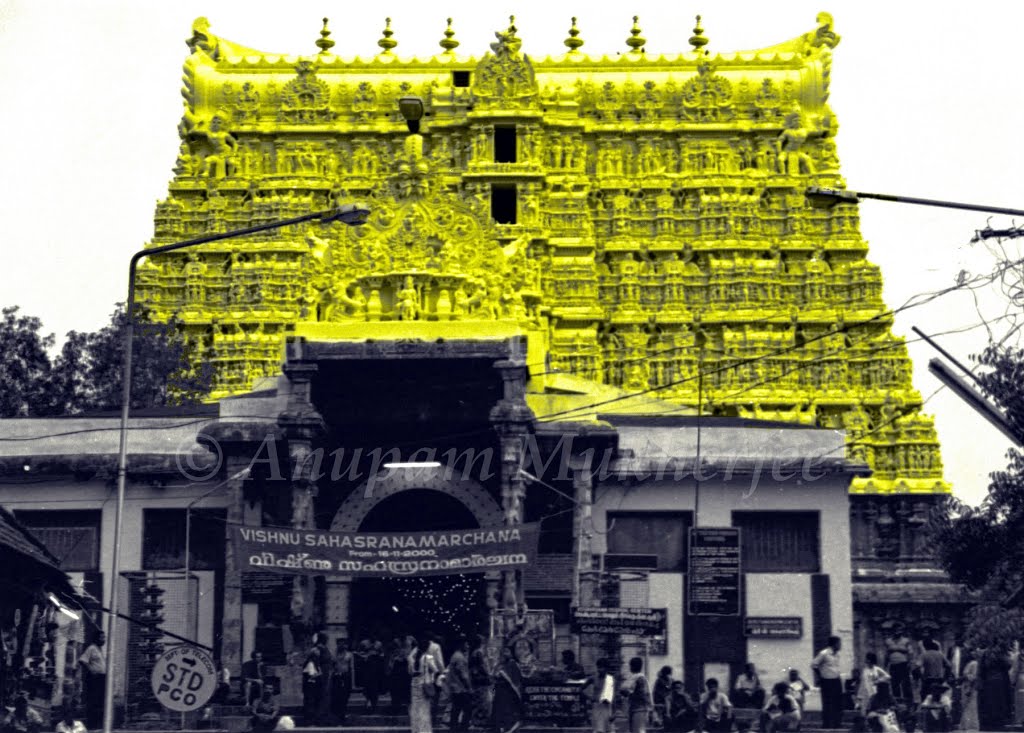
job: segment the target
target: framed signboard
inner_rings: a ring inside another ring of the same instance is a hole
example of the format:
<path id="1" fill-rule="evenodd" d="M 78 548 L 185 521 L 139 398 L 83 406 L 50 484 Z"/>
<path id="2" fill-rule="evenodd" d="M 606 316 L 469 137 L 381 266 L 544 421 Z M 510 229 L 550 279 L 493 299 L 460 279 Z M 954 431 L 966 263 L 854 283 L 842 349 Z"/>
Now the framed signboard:
<path id="1" fill-rule="evenodd" d="M 740 529 L 734 528 L 693 527 L 689 531 L 689 556 L 687 604 L 689 614 L 695 616 L 740 616 Z"/>
<path id="2" fill-rule="evenodd" d="M 666 633 L 667 617 L 667 609 L 632 608 L 573 607 L 570 630 L 574 633 L 625 634 L 644 636 L 662 636 Z"/>
<path id="3" fill-rule="evenodd" d="M 756 638 L 791 639 L 799 639 L 803 637 L 802 617 L 747 617 L 744 621 L 744 636 Z"/>

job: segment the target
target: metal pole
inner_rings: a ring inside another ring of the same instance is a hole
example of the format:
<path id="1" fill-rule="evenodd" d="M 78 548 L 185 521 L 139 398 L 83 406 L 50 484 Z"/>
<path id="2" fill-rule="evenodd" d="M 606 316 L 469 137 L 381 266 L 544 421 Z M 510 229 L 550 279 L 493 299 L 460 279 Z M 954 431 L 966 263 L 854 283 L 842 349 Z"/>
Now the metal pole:
<path id="1" fill-rule="evenodd" d="M 113 725 L 114 676 L 117 648 L 117 621 L 119 610 L 120 546 L 122 531 L 123 510 L 125 495 L 128 426 L 131 394 L 132 354 L 134 329 L 133 314 L 135 289 L 134 285 L 136 266 L 140 258 L 137 252 L 130 261 L 128 297 L 126 303 L 126 319 L 122 376 L 122 400 L 120 426 L 114 530 L 110 583 L 110 612 L 108 616 L 106 670 L 104 697 L 103 733 L 111 733 Z"/>
<path id="2" fill-rule="evenodd" d="M 961 370 L 981 387 L 981 383 L 971 370 L 969 369 L 930 337 L 914 325 L 911 329 L 922 338 L 925 342 L 929 344 Z"/>
<path id="3" fill-rule="evenodd" d="M 185 636 L 192 637 L 196 636 L 191 632 L 191 610 L 192 604 L 190 596 L 190 545 L 191 523 L 191 513 L 192 503 L 186 506 L 185 529 L 185 547 L 184 568 L 185 598 L 186 603 L 185 616 Z M 182 730 L 185 730 L 186 724 L 186 713 L 182 712 L 180 716 L 180 725 Z"/>
<path id="4" fill-rule="evenodd" d="M 180 242 L 140 250 L 132 255 L 129 267 L 128 293 L 125 310 L 126 318 L 122 372 L 122 388 L 114 530 L 110 583 L 111 587 L 107 629 L 106 677 L 104 695 L 103 733 L 111 733 L 113 726 L 114 671 L 117 660 L 117 620 L 119 616 L 119 600 L 120 549 L 127 466 L 127 443 L 130 412 L 135 293 L 135 275 L 138 262 L 145 257 L 232 238 L 267 231 L 318 219 L 325 223 L 337 220 L 349 225 L 362 224 L 368 211 L 357 205 L 345 205 L 338 208 L 308 214 L 228 232 L 211 234 Z"/>
<path id="5" fill-rule="evenodd" d="M 701 449 L 701 427 L 703 408 L 703 384 L 704 372 L 703 368 L 704 358 L 704 352 L 701 348 L 698 359 L 698 409 L 696 419 L 696 453 L 694 467 L 695 490 L 693 527 L 700 527 L 699 516 L 700 485 L 702 464 Z"/>

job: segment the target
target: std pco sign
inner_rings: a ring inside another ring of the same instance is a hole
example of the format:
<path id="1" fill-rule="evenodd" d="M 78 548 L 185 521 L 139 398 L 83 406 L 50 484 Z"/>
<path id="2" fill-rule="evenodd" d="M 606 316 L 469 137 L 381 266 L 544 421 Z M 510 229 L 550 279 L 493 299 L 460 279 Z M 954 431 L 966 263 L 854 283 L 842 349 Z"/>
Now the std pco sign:
<path id="1" fill-rule="evenodd" d="M 215 692 L 217 684 L 217 672 L 215 663 L 208 653 L 196 647 L 183 645 L 174 648 L 163 654 L 154 667 L 151 676 L 151 687 L 156 698 L 165 708 L 177 712 L 190 712 L 205 706 Z"/>

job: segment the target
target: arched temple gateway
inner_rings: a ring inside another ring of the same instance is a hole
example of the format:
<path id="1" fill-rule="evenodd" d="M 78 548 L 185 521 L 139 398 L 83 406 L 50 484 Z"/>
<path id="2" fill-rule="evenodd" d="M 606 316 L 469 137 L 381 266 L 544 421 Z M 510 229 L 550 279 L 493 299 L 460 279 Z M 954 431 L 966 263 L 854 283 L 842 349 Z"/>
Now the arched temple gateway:
<path id="1" fill-rule="evenodd" d="M 652 659 L 686 664 L 690 680 L 750 661 L 807 669 L 811 651 L 834 631 L 860 649 L 878 648 L 882 632 L 898 620 L 951 637 L 957 630 L 963 599 L 934 568 L 920 531 L 930 505 L 948 493 L 932 419 L 922 415 L 903 338 L 893 336 L 878 267 L 869 263 L 855 205 L 816 211 L 804 200 L 807 186 L 842 186 L 828 94 L 833 49 L 840 40 L 824 12 L 814 29 L 782 44 L 750 52 L 710 53 L 699 18 L 688 50 L 651 57 L 635 20 L 622 55 L 587 56 L 574 18 L 562 55 L 530 58 L 513 22 L 481 57 L 462 56 L 450 23 L 432 59 L 402 59 L 388 26 L 372 59 L 335 56 L 327 22 L 309 55 L 272 56 L 217 37 L 204 18 L 195 22 L 184 70 L 181 146 L 167 198 L 157 205 L 153 245 L 265 223 L 358 199 L 372 210 L 367 224 L 294 227 L 145 260 L 138 273 L 138 298 L 154 318 L 179 322 L 197 357 L 215 367 L 216 418 L 199 435 L 218 444 L 229 493 L 218 500 L 228 524 L 378 531 L 465 529 L 543 521 L 538 562 L 524 571 L 476 575 L 482 611 L 548 608 L 564 638 L 568 604 L 667 607 L 668 635 L 649 648 Z M 282 603 L 252 584 L 223 583 L 212 634 L 226 661 L 236 665 L 268 627 L 304 620 L 343 637 L 374 621 L 353 613 L 359 578 L 296 579 Z M 744 578 L 737 616 L 712 621 L 683 612 L 688 527 L 741 527 Z M 426 111 L 419 134 L 409 133 L 397 101 L 420 96 Z M 381 459 L 437 464 L 380 478 Z M 152 476 L 175 473 L 165 446 L 153 449 Z M 634 572 L 612 588 L 595 580 L 601 568 Z M 822 465 L 821 482 L 771 468 Z M 241 569 L 229 546 L 221 579 Z M 782 624 L 774 630 L 742 622 L 764 616 Z"/>

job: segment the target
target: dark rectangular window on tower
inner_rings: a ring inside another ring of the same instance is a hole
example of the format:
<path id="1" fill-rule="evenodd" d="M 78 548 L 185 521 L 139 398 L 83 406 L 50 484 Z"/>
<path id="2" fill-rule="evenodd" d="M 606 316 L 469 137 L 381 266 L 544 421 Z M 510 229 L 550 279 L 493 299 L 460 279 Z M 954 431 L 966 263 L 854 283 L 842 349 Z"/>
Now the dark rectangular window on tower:
<path id="1" fill-rule="evenodd" d="M 491 215 L 495 222 L 501 224 L 515 224 L 517 220 L 517 191 L 515 185 L 491 184 Z"/>
<path id="2" fill-rule="evenodd" d="M 466 88 L 470 86 L 470 71 L 453 71 L 452 74 L 453 86 L 457 88 Z"/>
<path id="3" fill-rule="evenodd" d="M 498 163 L 513 163 L 517 162 L 517 138 L 515 126 L 498 126 L 494 128 L 494 160 Z"/>

